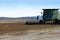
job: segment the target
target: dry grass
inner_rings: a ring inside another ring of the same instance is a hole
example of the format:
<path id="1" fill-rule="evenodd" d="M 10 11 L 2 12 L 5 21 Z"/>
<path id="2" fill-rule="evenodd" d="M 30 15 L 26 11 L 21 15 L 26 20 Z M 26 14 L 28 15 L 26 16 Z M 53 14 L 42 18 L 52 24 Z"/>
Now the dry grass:
<path id="1" fill-rule="evenodd" d="M 27 25 L 23 24 L 26 22 L 24 21 L 17 21 L 13 22 L 11 21 L 8 23 L 4 22 L 6 23 L 0 23 L 0 32 L 1 36 L 3 34 L 9 33 L 7 34 L 12 33 L 18 33 L 18 31 L 21 35 L 22 34 L 27 30 L 37 30 L 38 29 L 43 30 L 41 29 L 47 30 L 59 28 L 60 25 L 46 25 L 48 24 L 42 25 Z"/>

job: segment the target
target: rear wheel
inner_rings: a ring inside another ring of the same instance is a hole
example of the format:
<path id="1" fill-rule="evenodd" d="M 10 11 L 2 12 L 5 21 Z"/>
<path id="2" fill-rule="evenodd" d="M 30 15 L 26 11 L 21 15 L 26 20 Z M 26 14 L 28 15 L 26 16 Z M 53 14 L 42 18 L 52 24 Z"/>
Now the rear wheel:
<path id="1" fill-rule="evenodd" d="M 45 21 L 41 20 L 40 19 L 39 24 L 45 24 Z"/>

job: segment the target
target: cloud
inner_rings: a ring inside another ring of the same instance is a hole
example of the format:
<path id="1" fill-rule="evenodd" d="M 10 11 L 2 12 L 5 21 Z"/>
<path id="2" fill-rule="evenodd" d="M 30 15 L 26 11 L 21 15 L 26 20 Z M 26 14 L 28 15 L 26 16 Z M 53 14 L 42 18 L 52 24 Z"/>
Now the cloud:
<path id="1" fill-rule="evenodd" d="M 0 16 L 11 17 L 16 17 L 29 16 L 33 16 L 42 15 L 40 14 L 41 10 L 36 8 L 37 9 L 33 8 L 23 8 L 25 9 L 21 8 L 19 9 L 6 9 L 0 10 Z"/>

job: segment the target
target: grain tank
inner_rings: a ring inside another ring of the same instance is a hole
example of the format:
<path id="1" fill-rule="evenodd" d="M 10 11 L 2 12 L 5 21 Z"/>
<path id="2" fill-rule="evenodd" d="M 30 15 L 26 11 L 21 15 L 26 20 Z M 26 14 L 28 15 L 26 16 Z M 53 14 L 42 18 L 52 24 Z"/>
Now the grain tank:
<path id="1" fill-rule="evenodd" d="M 58 10 L 60 9 L 43 9 L 43 19 L 45 23 L 52 23 L 56 18 L 57 20 Z"/>

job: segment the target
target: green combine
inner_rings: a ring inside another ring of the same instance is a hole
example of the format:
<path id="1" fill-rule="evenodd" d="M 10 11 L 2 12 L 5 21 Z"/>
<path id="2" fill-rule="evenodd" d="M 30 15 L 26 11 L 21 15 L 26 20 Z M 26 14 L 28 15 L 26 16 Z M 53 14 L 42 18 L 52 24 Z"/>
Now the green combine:
<path id="1" fill-rule="evenodd" d="M 31 22 L 27 21 L 26 24 L 60 24 L 60 20 L 58 20 L 57 16 L 58 18 L 58 10 L 60 9 L 43 9 L 43 15 L 41 20 L 40 18 L 42 17 L 38 16 L 37 17 L 38 22 L 34 22 L 30 21 Z"/>
<path id="2" fill-rule="evenodd" d="M 58 10 L 60 9 L 43 9 L 43 19 L 45 23 L 53 23 L 56 19 L 57 21 Z"/>

